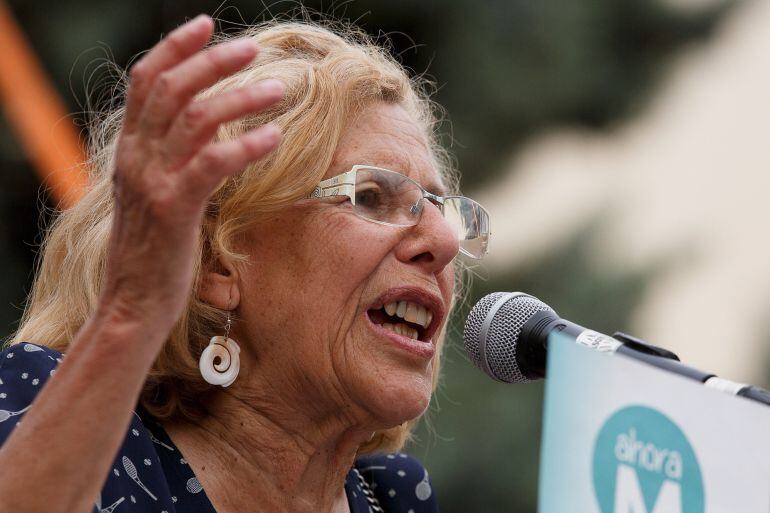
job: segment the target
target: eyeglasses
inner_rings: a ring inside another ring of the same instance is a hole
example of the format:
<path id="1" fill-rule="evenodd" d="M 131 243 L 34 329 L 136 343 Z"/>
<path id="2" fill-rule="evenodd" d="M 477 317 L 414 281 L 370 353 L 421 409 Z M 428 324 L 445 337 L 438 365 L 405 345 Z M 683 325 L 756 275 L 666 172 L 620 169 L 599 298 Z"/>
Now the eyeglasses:
<path id="1" fill-rule="evenodd" d="M 381 168 L 364 165 L 354 165 L 349 171 L 320 182 L 310 194 L 310 198 L 321 198 L 337 196 L 349 196 L 355 214 L 367 220 L 385 225 L 402 227 L 415 225 L 419 222 L 424 206 L 423 199 L 427 199 L 437 206 L 457 236 L 462 253 L 472 258 L 481 259 L 487 252 L 490 234 L 488 213 L 480 204 L 464 196 L 438 196 L 427 191 L 415 181 L 401 173 Z"/>

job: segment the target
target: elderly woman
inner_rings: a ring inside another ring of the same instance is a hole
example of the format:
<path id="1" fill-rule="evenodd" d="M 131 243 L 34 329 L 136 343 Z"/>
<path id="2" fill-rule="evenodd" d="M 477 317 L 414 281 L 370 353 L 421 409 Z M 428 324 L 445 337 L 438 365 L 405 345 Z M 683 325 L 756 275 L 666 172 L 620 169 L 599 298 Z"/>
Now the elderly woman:
<path id="1" fill-rule="evenodd" d="M 350 29 L 339 33 L 303 23 L 273 23 L 247 30 L 243 37 L 211 45 L 213 21 L 202 15 L 173 32 L 131 68 L 125 107 L 105 117 L 92 142 L 92 186 L 79 204 L 59 217 L 48 234 L 36 282 L 14 342 L 0 356 L 0 512 L 296 512 L 437 511 L 426 470 L 400 451 L 416 419 L 426 410 L 436 383 L 444 328 L 453 300 L 455 256 L 482 257 L 489 236 L 487 212 L 470 199 L 452 195 L 447 163 L 435 140 L 432 106 L 423 92 L 387 54 Z"/>

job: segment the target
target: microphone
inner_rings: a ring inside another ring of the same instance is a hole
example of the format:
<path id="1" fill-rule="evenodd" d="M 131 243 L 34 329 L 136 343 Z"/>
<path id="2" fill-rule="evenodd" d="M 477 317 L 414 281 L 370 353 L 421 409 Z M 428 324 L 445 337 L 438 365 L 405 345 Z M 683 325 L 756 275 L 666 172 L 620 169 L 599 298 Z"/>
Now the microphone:
<path id="1" fill-rule="evenodd" d="M 562 318 L 550 307 L 535 297 L 519 292 L 508 293 L 496 292 L 483 297 L 472 309 L 467 319 L 464 330 L 464 340 L 466 351 L 475 365 L 492 378 L 505 383 L 522 383 L 545 378 L 548 337 L 554 331 L 561 332 L 576 343 L 603 352 L 637 353 L 625 345 L 636 347 L 638 351 L 677 360 L 676 355 L 668 351 L 648 345 L 627 335 L 619 334 L 623 341 L 594 331 Z M 687 373 L 696 380 L 704 381 L 714 375 L 687 368 Z"/>
<path id="2" fill-rule="evenodd" d="M 770 405 L 770 393 L 758 387 L 736 383 L 719 378 L 715 374 L 702 371 L 682 364 L 674 353 L 646 343 L 625 334 L 617 333 L 612 337 L 589 329 L 562 318 L 549 306 L 535 297 L 519 292 L 496 292 L 487 295 L 476 303 L 469 314 L 464 327 L 463 338 L 466 352 L 475 366 L 497 381 L 508 383 L 524 383 L 544 378 L 546 374 L 547 347 L 549 335 L 554 332 L 560 332 L 576 343 L 602 352 L 623 354 L 651 365 L 703 383 L 708 387 Z"/>
<path id="3" fill-rule="evenodd" d="M 474 365 L 495 380 L 507 383 L 523 383 L 539 379 L 526 362 L 520 363 L 521 344 L 519 342 L 522 327 L 531 317 L 539 312 L 545 312 L 556 316 L 556 312 L 546 304 L 531 296 L 517 292 L 513 293 L 495 292 L 485 296 L 476 303 L 469 314 L 464 327 L 463 338 L 466 352 Z"/>

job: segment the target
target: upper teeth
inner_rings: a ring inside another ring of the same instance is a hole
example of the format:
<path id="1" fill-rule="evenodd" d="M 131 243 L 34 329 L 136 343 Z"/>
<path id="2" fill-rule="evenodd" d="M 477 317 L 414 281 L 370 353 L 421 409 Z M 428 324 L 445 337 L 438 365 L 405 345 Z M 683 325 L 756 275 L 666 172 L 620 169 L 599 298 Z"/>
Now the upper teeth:
<path id="1" fill-rule="evenodd" d="M 388 315 L 400 317 L 408 322 L 414 323 L 426 328 L 430 325 L 433 315 L 431 311 L 419 304 L 407 301 L 401 301 L 385 304 L 384 309 Z"/>

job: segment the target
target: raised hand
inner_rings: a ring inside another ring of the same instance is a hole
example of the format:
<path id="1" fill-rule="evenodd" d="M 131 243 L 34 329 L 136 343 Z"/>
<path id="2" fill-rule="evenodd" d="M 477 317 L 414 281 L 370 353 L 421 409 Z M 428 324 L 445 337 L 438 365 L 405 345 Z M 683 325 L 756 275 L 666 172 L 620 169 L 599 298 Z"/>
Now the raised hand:
<path id="1" fill-rule="evenodd" d="M 214 142 L 213 137 L 220 125 L 265 108 L 282 98 L 282 83 L 266 81 L 199 99 L 197 93 L 248 65 L 259 53 L 253 41 L 241 40 L 203 49 L 213 33 L 213 20 L 202 16 L 173 31 L 131 69 L 124 123 L 117 142 L 114 175 L 114 208 L 108 260 L 98 307 L 72 340 L 65 358 L 38 395 L 23 420 L 0 448 L 0 469 L 14 468 L 0 479 L 0 512 L 30 513 L 41 511 L 60 513 L 93 511 L 93 500 L 105 480 L 120 445 L 148 371 L 173 326 L 190 293 L 196 250 L 204 208 L 208 198 L 220 182 L 274 149 L 281 135 L 275 126 L 262 126 L 233 140 Z M 0 423 L 24 412 L 0 410 Z M 123 461 L 128 476 L 138 479 L 130 461 Z M 28 455 L 45 454 L 43 460 Z"/>
<path id="2" fill-rule="evenodd" d="M 238 40 L 205 48 L 213 32 L 213 20 L 202 15 L 169 34 L 131 69 L 123 125 L 116 141 L 113 176 L 115 198 L 107 262 L 97 306 L 70 343 L 67 354 L 30 406 L 20 411 L 0 410 L 0 424 L 24 414 L 24 418 L 0 447 L 0 511 L 64 513 L 93 511 L 93 501 L 105 481 L 125 433 L 150 368 L 189 297 L 205 204 L 220 182 L 276 148 L 281 136 L 277 128 L 266 124 L 231 140 L 214 141 L 219 126 L 265 109 L 283 97 L 283 83 L 268 80 L 213 94 L 198 95 L 210 86 L 248 66 L 259 53 L 253 40 Z M 125 457 L 123 461 L 125 473 L 143 487 L 135 466 Z"/>
<path id="3" fill-rule="evenodd" d="M 257 56 L 258 50 L 253 40 L 241 39 L 202 49 L 212 35 L 213 21 L 205 16 L 199 16 L 168 35 L 131 69 L 124 124 L 118 142 L 114 179 L 116 201 L 102 305 L 111 316 L 140 323 L 150 331 L 167 335 L 189 295 L 193 271 L 195 249 L 204 207 L 208 197 L 221 181 L 274 149 L 280 140 L 279 130 L 271 125 L 259 127 L 234 140 L 217 142 L 211 141 L 219 125 L 266 108 L 282 98 L 283 86 L 279 81 L 267 80 L 203 99 L 194 99 L 200 91 L 245 67 Z"/>

